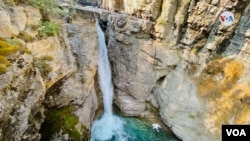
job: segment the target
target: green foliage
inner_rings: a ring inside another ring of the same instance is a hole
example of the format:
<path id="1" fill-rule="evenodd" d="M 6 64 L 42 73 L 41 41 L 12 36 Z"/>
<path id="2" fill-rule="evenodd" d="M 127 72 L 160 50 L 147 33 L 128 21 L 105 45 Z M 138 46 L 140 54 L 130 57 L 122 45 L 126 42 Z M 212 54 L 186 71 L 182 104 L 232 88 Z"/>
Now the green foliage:
<path id="1" fill-rule="evenodd" d="M 53 22 L 44 22 L 43 24 L 42 35 L 46 37 L 47 36 L 54 36 L 59 34 L 60 29 L 59 25 Z"/>
<path id="2" fill-rule="evenodd" d="M 34 41 L 35 38 L 31 36 L 27 33 L 25 31 L 21 31 L 18 36 L 18 38 L 19 38 L 25 41 L 26 42 L 30 42 Z"/>
<path id="3" fill-rule="evenodd" d="M 12 54 L 19 50 L 19 47 L 17 46 L 12 45 L 7 42 L 8 41 L 0 40 L 0 55 L 5 56 L 11 55 Z"/>
<path id="4" fill-rule="evenodd" d="M 10 39 L 6 39 L 6 40 L 10 45 L 19 47 L 23 47 L 23 45 L 20 41 L 20 39 L 14 38 Z"/>
<path id="5" fill-rule="evenodd" d="M 40 9 L 41 10 L 46 11 L 46 13 L 59 14 L 63 14 L 64 12 L 64 10 L 58 7 L 59 0 L 28 0 L 28 3 L 33 6 Z"/>
<path id="6" fill-rule="evenodd" d="M 25 49 L 25 53 L 31 55 L 32 53 L 29 49 Z"/>
<path id="7" fill-rule="evenodd" d="M 53 59 L 53 57 L 48 55 L 44 55 L 46 56 L 42 56 L 41 59 L 43 61 L 52 61 Z"/>
<path id="8" fill-rule="evenodd" d="M 0 62 L 0 74 L 1 74 L 7 71 L 7 66 L 5 64 L 1 64 Z"/>
<path id="9" fill-rule="evenodd" d="M 19 48 L 18 47 L 10 46 L 11 47 L 1 48 L 0 46 L 0 55 L 7 56 L 13 54 L 17 51 L 18 51 Z"/>
<path id="10" fill-rule="evenodd" d="M 19 50 L 19 46 L 18 45 L 11 42 L 11 43 L 8 42 L 4 40 L 0 40 L 0 74 L 1 74 L 7 71 L 7 66 L 11 65 L 10 64 L 6 57 L 7 56 L 13 54 L 17 51 Z"/>
<path id="11" fill-rule="evenodd" d="M 40 9 L 47 9 L 48 11 L 52 10 L 53 6 L 54 8 L 55 6 L 58 1 L 59 0 L 28 0 L 28 3 L 31 5 Z"/>
<path id="12" fill-rule="evenodd" d="M 26 0 L 0 0 L 0 4 L 2 4 L 3 1 L 4 3 L 12 6 L 26 3 Z"/>
<path id="13" fill-rule="evenodd" d="M 43 78 L 47 78 L 46 77 L 52 70 L 52 69 L 48 63 L 46 62 L 49 61 L 53 60 L 54 59 L 50 56 L 44 56 L 39 58 L 34 58 L 33 65 L 34 63 L 34 66 L 38 68 Z"/>
<path id="14" fill-rule="evenodd" d="M 192 119 L 196 118 L 194 114 L 190 114 L 190 115 L 187 116 Z"/>
<path id="15" fill-rule="evenodd" d="M 160 16 L 158 20 L 157 21 L 158 23 L 163 25 L 167 24 L 167 20 Z"/>
<path id="16" fill-rule="evenodd" d="M 199 50 L 197 47 L 195 47 L 191 49 L 191 51 L 193 54 L 197 54 Z"/>
<path id="17" fill-rule="evenodd" d="M 86 136 L 88 136 L 86 127 L 81 124 L 81 131 L 79 131 L 76 129 L 76 125 L 80 123 L 78 118 L 73 112 L 75 108 L 75 106 L 74 106 L 70 105 L 72 106 L 67 106 L 63 108 L 59 109 L 53 109 L 49 111 L 46 115 L 45 123 L 47 127 L 44 131 L 43 135 L 47 137 L 42 137 L 43 140 L 48 140 L 52 137 L 54 133 L 58 133 L 61 130 L 65 133 L 69 134 L 70 138 L 75 141 L 79 141 L 83 139 L 83 137 L 85 138 L 89 138 Z M 83 135 L 84 131 L 86 134 Z"/>
<path id="18" fill-rule="evenodd" d="M 10 64 L 6 57 L 0 55 L 0 64 L 5 64 L 3 65 L 9 66 Z"/>
<path id="19" fill-rule="evenodd" d="M 40 25 L 27 25 L 27 28 L 29 28 L 36 31 L 37 30 L 40 28 Z"/>
<path id="20" fill-rule="evenodd" d="M 25 43 L 23 42 L 24 41 L 18 38 L 12 38 L 10 39 L 6 39 L 7 42 L 14 46 L 18 46 L 19 48 L 19 52 L 22 54 L 26 52 L 27 48 L 25 47 Z"/>

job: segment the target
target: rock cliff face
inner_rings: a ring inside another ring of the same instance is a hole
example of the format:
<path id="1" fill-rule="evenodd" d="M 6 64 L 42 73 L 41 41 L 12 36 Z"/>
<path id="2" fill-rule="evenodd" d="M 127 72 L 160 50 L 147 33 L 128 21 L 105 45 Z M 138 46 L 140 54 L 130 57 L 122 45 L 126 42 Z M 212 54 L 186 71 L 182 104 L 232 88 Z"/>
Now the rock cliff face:
<path id="1" fill-rule="evenodd" d="M 87 13 L 80 13 L 72 19 L 72 23 L 66 23 L 60 19 L 50 19 L 61 26 L 60 34 L 54 36 L 46 35 L 45 28 L 48 28 L 42 18 L 44 17 L 38 9 L 30 6 L 17 6 L 1 5 L 1 9 L 0 32 L 1 44 L 0 48 L 4 49 L 6 44 L 17 45 L 19 50 L 14 54 L 7 56 L 8 64 L 6 72 L 1 71 L 0 78 L 0 140 L 6 141 L 13 140 L 49 140 L 53 139 L 58 140 L 67 140 L 71 139 L 78 140 L 88 140 L 90 126 L 95 114 L 98 105 L 95 87 L 95 78 L 97 66 L 98 55 L 96 30 L 94 24 L 94 15 Z M 1 50 L 1 55 L 5 56 L 7 51 Z M 48 22 L 51 26 L 55 26 L 52 22 Z M 5 61 L 0 60 L 0 64 L 7 62 Z"/>
<path id="2" fill-rule="evenodd" d="M 220 124 L 233 123 L 249 124 L 249 104 L 248 99 L 249 95 L 249 79 L 247 75 L 249 72 L 249 57 L 248 53 L 249 47 L 248 35 L 249 23 L 249 1 L 244 1 L 216 0 L 208 1 L 202 0 L 198 1 L 190 0 L 173 1 L 168 0 L 158 1 L 133 1 L 109 1 L 103 1 L 102 6 L 107 9 L 120 12 L 120 14 L 116 13 L 109 14 L 107 18 L 102 19 L 107 22 L 107 28 L 108 46 L 113 72 L 113 80 L 115 87 L 115 102 L 123 113 L 130 116 L 142 116 L 151 117 L 150 109 L 154 107 L 158 109 L 161 117 L 165 124 L 169 126 L 179 138 L 186 141 L 199 140 L 220 140 Z M 233 25 L 226 27 L 221 24 L 218 17 L 222 11 L 231 11 L 234 15 L 235 19 Z M 155 13 L 149 14 L 149 7 L 153 8 Z"/>

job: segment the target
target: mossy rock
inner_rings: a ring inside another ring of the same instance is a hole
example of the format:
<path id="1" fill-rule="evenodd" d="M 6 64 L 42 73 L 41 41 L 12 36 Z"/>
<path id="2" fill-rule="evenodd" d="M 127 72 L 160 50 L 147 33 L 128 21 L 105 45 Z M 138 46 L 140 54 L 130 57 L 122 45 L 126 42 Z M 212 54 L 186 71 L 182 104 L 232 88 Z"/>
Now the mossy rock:
<path id="1" fill-rule="evenodd" d="M 10 63 L 7 59 L 6 57 L 0 55 L 0 63 L 2 64 L 6 64 L 4 65 L 9 66 L 10 64 Z"/>
<path id="2" fill-rule="evenodd" d="M 51 61 L 54 59 L 52 58 L 54 57 L 50 56 L 46 55 L 48 56 L 43 56 L 39 58 L 34 58 L 33 65 L 34 63 L 34 66 L 38 68 L 43 78 L 46 78 L 47 76 L 52 70 L 51 66 L 47 63 L 47 61 Z"/>
<path id="3" fill-rule="evenodd" d="M 7 70 L 7 66 L 4 64 L 0 63 L 0 74 L 5 73 Z"/>
<path id="4" fill-rule="evenodd" d="M 14 44 L 5 40 L 1 39 L 0 40 L 0 74 L 1 74 L 7 71 L 7 66 L 11 65 L 10 64 L 10 63 L 6 57 L 7 56 L 11 55 L 18 51 L 20 47 L 16 44 Z"/>
<path id="5" fill-rule="evenodd" d="M 68 134 L 70 139 L 74 141 L 82 141 L 86 140 L 87 141 L 89 137 L 89 132 L 87 128 L 81 123 L 80 123 L 78 117 L 72 112 L 75 110 L 75 106 L 70 105 L 63 108 L 57 109 L 57 108 L 49 110 L 50 111 L 46 112 L 46 118 L 42 126 L 41 132 L 42 134 L 42 141 L 45 140 L 43 141 L 51 140 L 51 139 L 55 134 L 61 132 L 59 131 L 63 131 L 63 134 Z M 78 128 L 76 127 L 77 125 L 78 127 Z M 80 128 L 79 127 L 80 124 Z"/>
<path id="6" fill-rule="evenodd" d="M 42 35 L 45 37 L 50 36 L 54 36 L 59 34 L 60 29 L 59 25 L 53 22 L 49 21 L 45 22 L 44 21 L 43 26 Z"/>
<path id="7" fill-rule="evenodd" d="M 0 40 L 0 55 L 5 56 L 7 56 L 13 54 L 20 49 L 18 48 L 20 47 L 13 45 L 12 45 L 6 41 L 4 40 Z"/>
<path id="8" fill-rule="evenodd" d="M 32 42 L 36 39 L 27 33 L 28 32 L 23 31 L 19 33 L 18 38 L 19 38 L 25 41 L 26 42 Z"/>
<path id="9" fill-rule="evenodd" d="M 25 4 L 26 2 L 26 0 L 3 0 L 3 2 L 9 5 L 13 6 L 21 4 Z"/>

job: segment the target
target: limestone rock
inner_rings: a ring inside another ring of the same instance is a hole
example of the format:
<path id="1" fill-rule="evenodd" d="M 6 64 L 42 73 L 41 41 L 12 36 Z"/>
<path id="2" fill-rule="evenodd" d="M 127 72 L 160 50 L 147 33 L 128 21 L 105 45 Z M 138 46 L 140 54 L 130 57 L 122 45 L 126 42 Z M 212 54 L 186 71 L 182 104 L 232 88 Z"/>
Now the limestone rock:
<path id="1" fill-rule="evenodd" d="M 101 6 L 106 9 L 115 11 L 119 11 L 127 14 L 134 15 L 141 18 L 150 20 L 154 21 L 156 20 L 161 8 L 162 0 L 158 0 L 142 1 L 134 1 L 130 0 L 126 1 L 120 0 L 102 0 L 102 2 Z"/>
<path id="2" fill-rule="evenodd" d="M 27 15 L 27 23 L 25 24 L 30 25 L 31 25 L 35 26 L 40 24 L 40 19 L 41 21 L 42 16 L 39 11 L 40 10 L 31 6 L 28 6 L 24 8 L 25 12 Z"/>
<path id="3" fill-rule="evenodd" d="M 172 2 L 174 1 L 163 1 L 162 7 L 163 11 L 162 11 L 160 16 L 158 17 L 157 22 L 154 27 L 155 29 L 155 33 L 156 37 L 162 38 L 166 37 L 171 28 L 172 25 L 174 20 L 175 13 L 177 9 L 177 6 L 178 2 L 176 1 Z"/>
<path id="4" fill-rule="evenodd" d="M 0 13 L 1 18 L 0 21 L 0 36 L 1 38 L 5 38 L 15 36 L 19 34 L 19 30 L 17 26 L 16 26 L 10 21 L 12 20 L 9 13 L 7 13 L 9 12 L 5 10 L 1 10 Z"/>
<path id="5" fill-rule="evenodd" d="M 212 0 L 211 3 L 211 4 L 216 5 L 221 1 L 219 0 Z"/>
<path id="6" fill-rule="evenodd" d="M 44 119 L 42 102 L 43 102 L 46 90 L 44 83 L 38 70 L 33 68 L 31 62 L 32 64 L 32 56 L 25 54 L 19 57 L 16 62 L 13 63 L 9 71 L 5 74 L 0 75 L 1 83 L 1 99 L 0 103 L 1 111 L 0 118 L 1 116 L 1 140 L 16 140 L 18 141 L 24 138 L 28 138 L 30 140 L 39 140 L 40 136 L 39 132 L 41 124 Z M 19 67 L 18 62 L 19 59 L 23 60 L 23 64 L 22 68 Z M 6 80 L 10 80 L 7 83 Z M 4 85 L 2 82 L 6 82 Z"/>
<path id="7" fill-rule="evenodd" d="M 160 108 L 160 114 L 164 121 L 174 132 L 178 137 L 186 141 L 197 140 L 218 140 L 215 135 L 211 133 L 205 128 L 201 119 L 205 110 L 204 106 L 199 99 L 196 94 L 197 89 L 195 84 L 188 77 L 182 69 L 177 69 L 169 74 L 162 84 L 159 88 L 154 89 L 155 96 L 158 102 Z M 199 130 L 195 129 L 199 128 Z"/>
<path id="8" fill-rule="evenodd" d="M 45 118 L 44 112 L 48 110 L 44 108 L 43 104 L 47 103 L 46 107 L 55 108 L 59 108 L 70 105 L 75 105 L 76 109 L 73 111 L 80 121 L 76 128 L 80 130 L 82 126 L 86 127 L 86 133 L 87 135 L 98 105 L 95 87 L 95 80 L 97 65 L 98 55 L 96 30 L 93 23 L 95 18 L 88 20 L 86 15 L 80 15 L 83 21 L 74 21 L 72 25 L 63 25 L 61 37 L 49 37 L 41 39 L 36 38 L 34 42 L 25 43 L 24 41 L 20 41 L 23 46 L 16 54 L 7 57 L 11 63 L 6 73 L 0 75 L 0 124 L 0 140 L 14 140 L 18 141 L 25 140 L 40 140 L 41 136 L 39 131 Z M 37 29 L 32 29 L 33 26 L 39 26 L 42 17 L 38 9 L 29 6 L 21 7 L 22 6 L 11 7 L 8 11 L 4 8 L 0 10 L 1 19 L 0 32 L 1 38 L 5 38 L 14 37 L 18 35 L 20 31 L 30 31 L 28 34 L 35 38 L 38 32 Z M 46 67 L 51 68 L 51 71 L 44 77 L 40 68 L 36 66 L 35 59 L 40 58 L 45 59 L 51 58 L 45 62 L 48 64 L 40 63 Z M 51 95 L 51 91 L 56 92 Z"/>
<path id="9" fill-rule="evenodd" d="M 128 116 L 146 116 L 147 114 L 146 110 L 146 106 L 145 102 L 142 102 L 133 98 L 132 96 L 128 96 L 126 93 L 120 92 L 118 96 L 117 95 L 117 99 L 116 104 L 119 105 L 120 109 L 123 113 L 124 114 Z"/>
<path id="10" fill-rule="evenodd" d="M 11 7 L 10 10 L 10 15 L 13 20 L 13 23 L 18 27 L 19 31 L 23 31 L 25 28 L 27 20 L 26 14 L 23 7 Z"/>
<path id="11" fill-rule="evenodd" d="M 115 102 L 125 115 L 148 116 L 148 106 L 146 106 L 147 101 L 159 109 L 161 117 L 166 125 L 171 127 L 176 135 L 182 139 L 187 141 L 196 140 L 220 140 L 220 135 L 217 127 L 207 125 L 216 122 L 215 119 L 211 118 L 205 113 L 211 110 L 199 96 L 200 92 L 196 91 L 200 85 L 193 81 L 193 77 L 199 79 L 203 73 L 210 59 L 212 59 L 216 53 L 220 54 L 224 49 L 226 50 L 223 55 L 232 58 L 236 58 L 244 64 L 244 72 L 238 83 L 250 83 L 247 75 L 249 72 L 248 50 L 249 52 L 248 31 L 249 27 L 247 15 L 249 15 L 249 8 L 245 4 L 229 1 L 194 1 L 193 0 L 180 3 L 167 1 L 163 1 L 162 5 L 162 11 L 157 18 L 156 23 L 152 23 L 144 24 L 140 16 L 144 14 L 133 15 L 139 17 L 138 21 L 128 16 L 120 16 L 123 14 L 109 14 L 107 30 L 109 56 L 111 61 L 113 72 L 113 80 L 115 87 Z M 238 10 L 232 11 L 235 15 L 235 24 L 229 27 L 223 27 L 218 20 L 218 16 L 227 5 Z M 241 16 L 240 10 L 236 8 L 238 3 L 242 8 L 247 7 Z M 234 30 L 237 29 L 227 48 L 228 41 Z M 148 30 L 144 33 L 149 36 L 138 37 L 144 32 L 144 28 Z M 247 122 L 247 116 L 242 116 L 240 120 Z M 215 76 L 217 81 L 224 76 Z M 241 99 L 247 103 L 246 97 Z M 132 4 L 128 10 L 133 9 L 133 5 Z M 138 6 L 139 9 L 144 6 Z M 241 23 L 236 27 L 238 22 Z M 249 111 L 243 110 L 247 113 Z"/>
<path id="12" fill-rule="evenodd" d="M 146 110 L 146 102 L 149 95 L 156 82 L 160 77 L 164 77 L 173 66 L 177 65 L 180 59 L 176 51 L 172 51 L 162 47 L 157 43 L 150 39 L 139 39 L 132 36 L 134 35 L 128 35 L 122 34 L 121 36 L 120 30 L 113 30 L 113 28 L 108 28 L 109 40 L 108 47 L 110 55 L 111 62 L 113 69 L 114 78 L 113 78 L 116 88 L 116 102 L 124 114 L 128 115 L 133 116 L 133 115 L 144 116 L 143 112 L 147 111 Z M 111 19 L 110 23 L 110 27 L 113 27 L 115 23 Z M 134 41 L 129 44 L 123 41 Z M 134 25 L 126 25 L 124 28 L 128 26 L 129 27 Z M 133 24 L 133 22 L 129 22 L 129 24 Z M 138 22 L 137 21 L 136 26 Z"/>
<path id="13" fill-rule="evenodd" d="M 95 27 L 93 23 L 95 19 L 91 19 L 92 23 L 85 19 L 84 15 L 83 17 L 79 17 L 78 21 L 74 22 L 74 20 L 72 24 L 65 24 L 63 30 L 63 36 L 67 46 L 71 48 L 70 50 L 74 55 L 75 63 L 73 63 L 77 65 L 77 69 L 74 68 L 70 77 L 64 77 L 58 84 L 61 86 L 56 86 L 53 88 L 51 90 L 50 96 L 46 100 L 46 102 L 49 107 L 63 107 L 69 105 L 75 105 L 76 107 L 75 111 L 73 111 L 77 116 L 82 124 L 88 129 L 89 129 L 95 115 L 95 112 L 98 107 L 97 97 L 95 89 L 95 79 L 97 67 L 98 55 L 98 50 L 97 45 L 98 47 L 97 35 Z M 55 89 L 59 89 L 60 93 L 54 93 Z M 64 62 L 68 65 L 69 63 Z M 66 72 L 66 70 L 63 71 Z"/>
<path id="14" fill-rule="evenodd" d="M 134 34 L 138 38 L 147 38 L 151 35 L 153 26 L 153 22 L 146 20 L 140 19 L 138 20 L 137 18 L 129 16 L 122 14 L 118 15 L 114 14 L 110 14 L 108 17 L 108 23 L 109 28 L 114 28 L 115 30 L 114 34 L 116 34 L 116 36 L 117 40 L 125 44 L 133 44 L 133 39 L 129 38 L 128 39 L 128 35 Z"/>
<path id="15" fill-rule="evenodd" d="M 118 41 L 126 45 L 132 44 L 133 41 L 129 41 L 131 40 L 128 36 L 124 34 L 116 33 L 115 36 L 117 41 Z"/>
<path id="16" fill-rule="evenodd" d="M 50 70 L 52 71 L 48 74 L 47 79 L 44 80 L 47 81 L 47 84 L 46 84 L 48 88 L 52 85 L 57 81 L 74 70 L 73 61 L 71 56 L 72 56 L 71 52 L 66 48 L 63 48 L 60 44 L 59 40 L 55 37 L 47 37 L 49 38 L 45 39 L 35 42 L 29 43 L 26 44 L 28 49 L 31 51 L 34 58 L 39 58 L 43 57 L 48 56 L 52 57 L 52 61 L 48 61 L 48 63 L 52 70 Z"/>
<path id="17" fill-rule="evenodd" d="M 240 79 L 240 82 L 247 83 L 249 83 L 248 74 L 250 70 L 249 62 L 248 61 L 250 56 L 249 55 L 250 51 L 249 44 L 250 46 L 249 35 L 248 37 L 250 25 L 249 16 L 248 16 L 250 13 L 249 8 L 250 10 L 250 4 L 249 4 L 241 18 L 240 23 L 236 29 L 235 32 L 235 34 L 230 41 L 230 43 L 223 54 L 224 56 L 236 58 L 241 61 L 244 65 L 245 66 L 245 70 L 243 75 Z"/>

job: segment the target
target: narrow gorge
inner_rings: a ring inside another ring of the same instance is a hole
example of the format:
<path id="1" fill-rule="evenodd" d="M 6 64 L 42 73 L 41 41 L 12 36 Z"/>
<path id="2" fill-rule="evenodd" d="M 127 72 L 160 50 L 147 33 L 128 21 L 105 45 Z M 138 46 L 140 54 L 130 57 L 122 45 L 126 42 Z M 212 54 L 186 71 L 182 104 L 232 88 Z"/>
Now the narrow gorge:
<path id="1" fill-rule="evenodd" d="M 156 132 L 150 139 L 169 140 L 198 141 L 221 141 L 221 124 L 250 124 L 250 60 L 250 0 L 244 0 L 94 0 L 26 0 L 0 0 L 0 125 L 0 140 L 7 141 L 50 141 L 89 141 L 102 140 L 98 137 L 93 138 L 95 123 L 102 120 L 103 115 L 113 109 L 114 113 L 109 113 L 125 122 L 130 123 L 135 127 L 122 125 L 125 132 L 134 137 L 126 140 L 130 141 L 145 140 L 145 136 L 151 136 L 150 132 Z M 110 77 L 107 72 L 102 76 L 111 79 L 101 84 L 100 79 L 100 60 L 110 62 Z M 102 44 L 107 46 L 108 60 L 104 60 L 100 55 L 101 44 L 98 40 L 98 34 L 102 28 L 104 34 Z M 220 21 L 220 15 L 226 11 L 233 14 L 232 25 L 226 26 Z M 151 127 L 154 122 L 162 127 L 159 133 Z M 113 93 L 113 98 L 105 99 L 105 90 L 108 94 Z M 110 103 L 111 109 L 104 109 L 107 101 Z M 96 19 L 99 19 L 100 29 L 96 26 Z M 104 85 L 114 85 L 111 87 L 107 87 L 103 90 Z M 148 131 L 142 134 L 135 126 L 142 131 Z M 109 136 L 105 139 L 110 140 L 109 134 L 103 134 Z"/>

